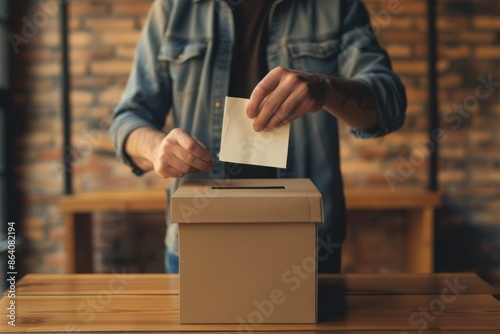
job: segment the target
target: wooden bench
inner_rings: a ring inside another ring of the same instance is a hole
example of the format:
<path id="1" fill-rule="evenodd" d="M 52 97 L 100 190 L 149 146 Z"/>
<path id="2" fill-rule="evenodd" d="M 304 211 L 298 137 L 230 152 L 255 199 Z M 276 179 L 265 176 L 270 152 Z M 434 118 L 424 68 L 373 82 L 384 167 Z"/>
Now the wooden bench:
<path id="1" fill-rule="evenodd" d="M 67 258 L 66 273 L 93 273 L 92 236 L 92 214 L 99 212 L 164 212 L 167 204 L 166 190 L 158 189 L 156 190 L 97 191 L 82 193 L 63 197 L 60 204 L 60 209 L 64 216 L 66 231 L 66 250 Z M 383 189 L 345 189 L 347 211 L 368 210 L 372 211 L 381 210 L 406 210 L 408 214 L 407 245 L 407 271 L 414 273 L 433 273 L 434 241 L 434 210 L 441 205 L 443 196 L 441 192 L 430 192 L 423 189 L 401 189 L 393 192 L 385 188 Z"/>

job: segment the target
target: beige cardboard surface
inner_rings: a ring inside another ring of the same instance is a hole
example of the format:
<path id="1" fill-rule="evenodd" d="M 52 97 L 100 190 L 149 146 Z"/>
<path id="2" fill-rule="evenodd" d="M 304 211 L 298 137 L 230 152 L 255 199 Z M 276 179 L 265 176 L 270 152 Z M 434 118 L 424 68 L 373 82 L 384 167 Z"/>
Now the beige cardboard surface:
<path id="1" fill-rule="evenodd" d="M 180 277 L 180 323 L 239 323 L 244 331 L 247 324 L 264 323 L 316 323 L 317 275 L 316 264 L 317 222 L 323 222 L 322 196 L 309 179 L 233 180 L 209 180 L 184 183 L 171 198 L 171 222 L 179 224 Z"/>
<path id="2" fill-rule="evenodd" d="M 184 183 L 174 194 L 171 198 L 171 223 L 234 223 L 241 222 L 245 223 L 290 222 L 309 222 L 318 223 L 324 220 L 321 194 L 309 179 L 235 179 L 231 180 L 209 180 L 189 182 Z"/>
<path id="3" fill-rule="evenodd" d="M 287 223 L 251 224 L 239 223 L 237 224 L 180 224 L 180 323 L 239 323 L 242 331 L 246 331 L 249 323 L 316 323 L 316 293 L 317 286 L 316 267 L 316 224 Z"/>

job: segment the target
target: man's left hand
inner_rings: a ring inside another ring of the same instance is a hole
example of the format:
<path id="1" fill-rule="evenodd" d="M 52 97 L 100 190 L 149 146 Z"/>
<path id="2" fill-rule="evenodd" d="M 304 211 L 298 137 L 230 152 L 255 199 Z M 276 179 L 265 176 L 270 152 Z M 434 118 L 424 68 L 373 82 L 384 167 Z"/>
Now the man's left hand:
<path id="1" fill-rule="evenodd" d="M 292 70 L 281 67 L 277 67 L 268 73 L 264 79 L 257 85 L 252 94 L 247 109 L 247 116 L 254 120 L 253 127 L 255 131 L 270 131 L 277 127 L 288 124 L 307 113 L 319 111 L 324 105 L 328 88 L 326 76 L 316 73 L 309 73 Z"/>

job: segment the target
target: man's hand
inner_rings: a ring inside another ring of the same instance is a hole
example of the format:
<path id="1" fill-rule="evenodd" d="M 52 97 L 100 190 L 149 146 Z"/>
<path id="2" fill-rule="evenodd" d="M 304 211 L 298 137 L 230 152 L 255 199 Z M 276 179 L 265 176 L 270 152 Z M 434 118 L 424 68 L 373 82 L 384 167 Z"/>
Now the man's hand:
<path id="1" fill-rule="evenodd" d="M 319 111 L 323 107 L 327 90 L 327 84 L 324 76 L 317 73 L 308 73 L 277 67 L 268 73 L 268 75 L 257 85 L 252 94 L 247 109 L 247 116 L 254 119 L 253 127 L 255 131 L 270 131 L 277 127 L 285 125 L 291 122 L 307 113 Z"/>
<path id="2" fill-rule="evenodd" d="M 207 172 L 213 170 L 213 162 L 211 154 L 205 145 L 198 140 L 192 137 L 185 131 L 177 127 L 169 133 L 161 142 L 155 151 L 153 162 L 153 169 L 158 175 L 164 178 L 172 177 L 175 178 L 180 178 L 189 173 L 194 173 L 200 170 Z"/>
<path id="3" fill-rule="evenodd" d="M 371 92 L 361 81 L 342 78 L 325 74 L 304 72 L 278 67 L 269 72 L 267 76 L 257 85 L 252 94 L 247 109 L 247 117 L 254 119 L 253 127 L 255 131 L 270 131 L 277 127 L 285 125 L 310 112 L 316 112 L 323 108 L 328 112 L 352 127 L 358 129 L 367 129 L 378 125 L 378 115 L 375 101 Z"/>
<path id="4" fill-rule="evenodd" d="M 185 131 L 179 128 L 174 129 L 168 134 L 149 127 L 140 127 L 132 132 L 129 136 L 125 144 L 125 151 L 135 164 L 142 170 L 147 171 L 153 170 L 160 176 L 164 178 L 172 177 L 179 178 L 189 173 L 194 173 L 200 170 L 208 172 L 213 169 L 213 162 L 211 154 L 204 144 L 192 137 Z"/>

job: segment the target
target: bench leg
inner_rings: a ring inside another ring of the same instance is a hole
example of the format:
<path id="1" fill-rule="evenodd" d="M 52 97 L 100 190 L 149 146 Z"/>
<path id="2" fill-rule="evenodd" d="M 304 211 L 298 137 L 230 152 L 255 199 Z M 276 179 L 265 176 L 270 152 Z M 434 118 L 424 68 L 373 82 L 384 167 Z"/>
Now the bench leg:
<path id="1" fill-rule="evenodd" d="M 434 268 L 434 209 L 431 207 L 410 211 L 407 239 L 408 243 L 407 257 L 408 272 L 415 273 L 432 273 Z"/>
<path id="2" fill-rule="evenodd" d="M 78 214 L 65 214 L 66 240 L 66 254 L 67 258 L 66 265 L 66 273 L 93 273 L 93 259 L 92 236 L 92 217 L 90 213 Z"/>

